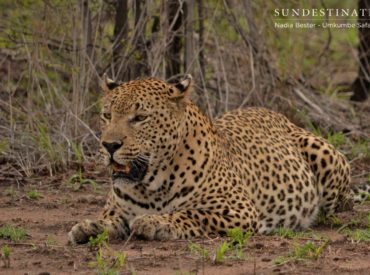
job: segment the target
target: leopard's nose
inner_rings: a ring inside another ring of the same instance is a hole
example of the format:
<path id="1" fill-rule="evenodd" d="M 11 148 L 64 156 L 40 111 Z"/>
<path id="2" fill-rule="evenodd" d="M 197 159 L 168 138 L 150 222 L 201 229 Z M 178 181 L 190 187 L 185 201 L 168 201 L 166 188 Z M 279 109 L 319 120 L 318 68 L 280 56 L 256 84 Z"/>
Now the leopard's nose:
<path id="1" fill-rule="evenodd" d="M 103 141 L 102 144 L 106 149 L 111 156 L 113 156 L 114 153 L 121 147 L 123 143 L 121 142 L 107 142 Z"/>

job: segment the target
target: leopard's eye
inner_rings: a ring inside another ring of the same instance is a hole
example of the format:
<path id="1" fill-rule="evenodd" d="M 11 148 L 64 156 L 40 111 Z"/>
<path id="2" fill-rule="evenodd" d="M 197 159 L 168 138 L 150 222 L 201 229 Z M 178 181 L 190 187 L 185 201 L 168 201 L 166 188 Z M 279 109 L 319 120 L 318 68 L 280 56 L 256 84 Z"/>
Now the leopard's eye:
<path id="1" fill-rule="evenodd" d="M 103 113 L 103 117 L 108 120 L 112 119 L 111 118 L 111 113 Z"/>
<path id="2" fill-rule="evenodd" d="M 134 116 L 131 120 L 130 118 L 130 122 L 136 123 L 134 122 L 140 122 L 146 120 L 148 116 L 144 115 L 138 115 Z"/>

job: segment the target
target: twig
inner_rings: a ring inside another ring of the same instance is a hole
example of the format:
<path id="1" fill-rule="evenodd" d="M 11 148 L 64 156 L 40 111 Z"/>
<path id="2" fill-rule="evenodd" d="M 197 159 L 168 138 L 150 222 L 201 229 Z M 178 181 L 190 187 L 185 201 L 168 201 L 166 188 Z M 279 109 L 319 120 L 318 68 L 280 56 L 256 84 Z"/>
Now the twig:
<path id="1" fill-rule="evenodd" d="M 352 175 L 352 178 L 357 178 L 361 177 L 366 176 L 368 175 L 370 171 L 368 171 L 366 172 L 355 175 Z M 357 159 L 356 157 L 355 159 Z"/>
<path id="2" fill-rule="evenodd" d="M 349 163 L 351 164 L 356 161 L 362 158 L 362 156 L 360 155 L 350 160 Z"/>
<path id="3" fill-rule="evenodd" d="M 325 114 L 323 110 L 317 105 L 310 100 L 297 88 L 293 88 L 293 89 L 298 96 L 307 104 L 314 109 L 321 115 L 323 115 Z"/>
<path id="4" fill-rule="evenodd" d="M 59 245 L 55 245 L 43 243 L 24 243 L 8 242 L 10 243 L 5 243 L 5 245 L 14 246 L 29 246 L 36 247 L 40 246 L 47 247 L 66 248 L 68 246 Z"/>
<path id="5" fill-rule="evenodd" d="M 124 244 L 122 248 L 124 249 L 133 236 L 135 232 L 136 231 L 132 231 L 127 239 Z"/>

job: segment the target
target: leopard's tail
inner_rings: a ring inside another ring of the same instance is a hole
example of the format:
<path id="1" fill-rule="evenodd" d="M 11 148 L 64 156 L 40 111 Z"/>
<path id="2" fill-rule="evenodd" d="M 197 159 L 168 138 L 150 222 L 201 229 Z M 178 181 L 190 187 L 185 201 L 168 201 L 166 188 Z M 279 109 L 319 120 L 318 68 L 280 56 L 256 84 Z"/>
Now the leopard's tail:
<path id="1" fill-rule="evenodd" d="M 370 199 L 370 182 L 368 182 L 358 185 L 352 185 L 351 188 L 352 193 L 353 197 L 353 201 L 356 203 L 360 203 Z"/>

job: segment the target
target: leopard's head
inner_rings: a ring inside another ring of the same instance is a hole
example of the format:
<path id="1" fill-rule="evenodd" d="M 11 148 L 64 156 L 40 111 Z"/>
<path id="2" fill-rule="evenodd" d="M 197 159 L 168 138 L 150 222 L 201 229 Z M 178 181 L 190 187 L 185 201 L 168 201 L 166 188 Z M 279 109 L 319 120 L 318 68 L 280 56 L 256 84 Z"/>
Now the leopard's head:
<path id="1" fill-rule="evenodd" d="M 133 182 L 142 182 L 150 170 L 154 170 L 162 163 L 171 161 L 175 154 L 182 138 L 185 121 L 185 108 L 189 101 L 189 93 L 192 79 L 190 75 L 186 75 L 183 79 L 175 83 L 168 83 L 159 79 L 151 78 L 130 81 L 126 83 L 117 83 L 103 75 L 102 88 L 104 95 L 101 116 L 101 126 L 102 130 L 101 143 L 101 152 L 105 165 L 111 166 L 113 171 L 112 176 L 115 180 L 123 179 Z"/>

